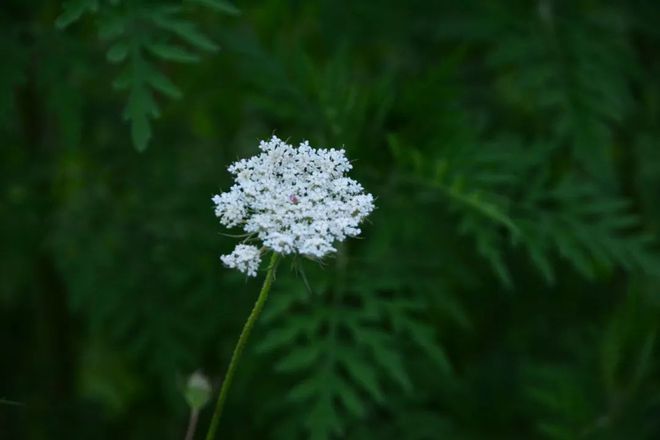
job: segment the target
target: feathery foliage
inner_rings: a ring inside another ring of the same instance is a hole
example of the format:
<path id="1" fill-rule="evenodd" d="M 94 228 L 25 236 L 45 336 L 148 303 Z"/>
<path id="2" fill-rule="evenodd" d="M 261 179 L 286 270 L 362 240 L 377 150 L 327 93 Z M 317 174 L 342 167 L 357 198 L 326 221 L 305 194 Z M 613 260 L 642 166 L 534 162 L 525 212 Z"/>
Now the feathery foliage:
<path id="1" fill-rule="evenodd" d="M 0 273 L 0 344 L 6 353 L 0 368 L 0 438 L 183 438 L 188 413 L 181 389 L 191 371 L 204 370 L 216 389 L 260 283 L 223 268 L 218 259 L 236 239 L 224 237 L 212 214 L 210 196 L 230 187 L 227 165 L 256 151 L 256 140 L 276 135 L 294 142 L 308 138 L 313 145 L 346 148 L 357 178 L 377 200 L 363 234 L 321 265 L 305 261 L 282 261 L 269 299 L 242 360 L 220 424 L 223 438 L 410 439 L 540 438 L 545 439 L 656 439 L 660 434 L 658 324 L 660 200 L 660 56 L 660 5 L 648 0 L 594 2 L 589 0 L 382 2 L 285 1 L 161 0 L 6 0 L 0 10 Z M 200 430 L 207 425 L 209 409 L 200 411 Z"/>
<path id="2" fill-rule="evenodd" d="M 375 284 L 372 278 L 378 273 L 369 271 L 349 271 L 341 253 L 336 261 L 343 273 L 334 285 L 327 286 L 313 282 L 312 292 L 299 282 L 281 286 L 264 318 L 264 323 L 268 326 L 265 337 L 258 343 L 257 350 L 264 353 L 280 353 L 274 366 L 275 371 L 304 378 L 286 393 L 286 400 L 295 405 L 292 414 L 302 414 L 305 428 L 310 438 L 323 439 L 346 435 L 346 426 L 353 419 L 361 420 L 380 407 L 387 407 L 387 396 L 397 393 L 410 394 L 413 389 L 413 382 L 407 369 L 402 347 L 408 347 L 406 351 L 429 359 L 431 367 L 444 375 L 450 372 L 449 360 L 439 345 L 433 328 L 420 319 L 425 310 L 425 303 L 408 298 L 400 280 L 383 277 Z M 281 435 L 284 439 L 296 435 L 296 431 Z M 295 426 L 294 421 L 286 427 Z"/>
<path id="3" fill-rule="evenodd" d="M 199 31 L 196 24 L 185 16 L 187 6 L 197 3 L 217 11 L 233 14 L 240 12 L 228 2 L 218 0 L 190 1 L 186 5 L 167 4 L 157 5 L 131 0 L 112 0 L 100 10 L 99 0 L 72 0 L 63 4 L 63 11 L 56 21 L 56 26 L 62 30 L 80 19 L 86 13 L 99 13 L 99 38 L 110 44 L 106 57 L 109 62 L 123 65 L 122 71 L 113 84 L 114 88 L 128 93 L 128 100 L 123 115 L 130 123 L 133 144 L 138 151 L 145 150 L 151 137 L 151 119 L 159 117 L 160 110 L 154 96 L 155 91 L 174 100 L 181 98 L 182 92 L 157 66 L 155 62 L 195 63 L 199 61 L 201 52 L 217 52 L 218 46 L 203 33 Z"/>

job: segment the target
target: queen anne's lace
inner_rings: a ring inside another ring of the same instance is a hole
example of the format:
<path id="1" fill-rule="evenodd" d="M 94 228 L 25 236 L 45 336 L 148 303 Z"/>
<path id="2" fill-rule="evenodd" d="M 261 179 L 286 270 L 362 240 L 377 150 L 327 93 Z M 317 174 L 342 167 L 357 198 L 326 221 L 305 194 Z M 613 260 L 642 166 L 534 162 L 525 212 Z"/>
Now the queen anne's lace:
<path id="1" fill-rule="evenodd" d="M 262 250 L 269 249 L 284 255 L 295 253 L 314 258 L 321 258 L 335 250 L 334 244 L 350 236 L 356 236 L 361 232 L 358 225 L 374 208 L 372 195 L 366 193 L 359 183 L 344 175 L 352 168 L 343 150 L 331 149 L 314 149 L 305 141 L 295 148 L 274 136 L 268 141 L 262 141 L 259 146 L 261 153 L 248 159 L 242 159 L 230 166 L 229 170 L 235 177 L 235 182 L 229 191 L 213 197 L 215 212 L 222 224 L 228 227 L 241 226 L 250 238 L 257 238 L 263 242 Z M 256 246 L 239 244 L 232 253 L 221 257 L 222 261 L 229 267 L 236 268 L 254 277 L 260 261 L 261 252 Z"/>
<path id="2" fill-rule="evenodd" d="M 260 251 L 256 246 L 240 244 L 235 247 L 233 252 L 227 255 L 220 256 L 222 261 L 227 267 L 238 269 L 250 276 L 256 276 L 260 260 Z"/>

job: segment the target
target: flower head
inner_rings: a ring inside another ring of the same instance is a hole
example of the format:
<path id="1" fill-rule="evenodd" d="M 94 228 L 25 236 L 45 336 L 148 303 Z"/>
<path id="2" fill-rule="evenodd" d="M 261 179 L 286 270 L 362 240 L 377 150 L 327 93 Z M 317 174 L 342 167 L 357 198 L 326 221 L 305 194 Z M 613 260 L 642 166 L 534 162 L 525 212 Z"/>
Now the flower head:
<path id="1" fill-rule="evenodd" d="M 221 256 L 221 261 L 228 267 L 237 269 L 251 276 L 256 276 L 257 271 L 261 257 L 259 249 L 256 246 L 240 244 L 235 247 L 233 252 L 227 255 Z"/>
<path id="2" fill-rule="evenodd" d="M 368 194 L 358 182 L 345 176 L 352 167 L 343 150 L 333 149 L 314 149 L 305 141 L 295 148 L 274 136 L 268 141 L 262 141 L 259 146 L 261 153 L 250 158 L 237 161 L 228 168 L 229 172 L 234 175 L 235 183 L 227 192 L 214 196 L 215 212 L 221 223 L 228 227 L 241 226 L 248 236 L 260 240 L 265 248 L 281 254 L 297 254 L 318 259 L 335 251 L 335 244 L 350 236 L 357 236 L 360 232 L 359 224 L 374 208 L 372 195 Z M 256 275 L 261 253 L 256 246 L 239 244 L 232 253 L 221 257 L 226 265 L 240 270 L 252 276 Z"/>

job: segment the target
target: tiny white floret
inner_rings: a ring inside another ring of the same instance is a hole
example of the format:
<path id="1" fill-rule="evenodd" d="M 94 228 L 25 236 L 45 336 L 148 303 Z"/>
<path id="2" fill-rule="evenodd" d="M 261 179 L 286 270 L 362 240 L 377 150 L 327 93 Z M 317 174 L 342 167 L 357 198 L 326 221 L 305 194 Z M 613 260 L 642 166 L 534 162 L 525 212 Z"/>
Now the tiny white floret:
<path id="1" fill-rule="evenodd" d="M 235 248 L 233 252 L 227 255 L 221 256 L 221 261 L 228 267 L 237 269 L 245 273 L 249 276 L 256 276 L 261 258 L 261 253 L 257 247 L 250 245 L 239 244 Z"/>

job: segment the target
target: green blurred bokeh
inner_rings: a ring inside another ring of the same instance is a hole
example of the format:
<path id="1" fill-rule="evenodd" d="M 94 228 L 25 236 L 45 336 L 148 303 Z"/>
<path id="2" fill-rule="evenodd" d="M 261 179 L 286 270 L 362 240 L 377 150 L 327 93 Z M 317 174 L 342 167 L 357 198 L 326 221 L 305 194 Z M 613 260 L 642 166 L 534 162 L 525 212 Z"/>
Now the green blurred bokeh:
<path id="1" fill-rule="evenodd" d="M 217 390 L 242 325 L 257 294 L 260 281 L 222 267 L 218 257 L 235 244 L 214 218 L 210 196 L 229 187 L 228 164 L 256 152 L 258 141 L 275 134 L 294 143 L 307 139 L 315 146 L 344 147 L 354 164 L 353 174 L 378 200 L 361 238 L 350 240 L 322 265 L 298 259 L 281 263 L 271 297 L 243 358 L 220 427 L 221 439 L 660 439 L 660 369 L 656 333 L 660 319 L 660 254 L 657 244 L 660 213 L 660 4 L 653 0 L 423 1 L 240 1 L 233 6 L 221 0 L 71 0 L 3 0 L 0 11 L 0 439 L 183 439 L 188 421 L 185 388 L 191 372 L 202 370 Z M 203 408 L 196 438 L 203 438 L 211 410 Z"/>

